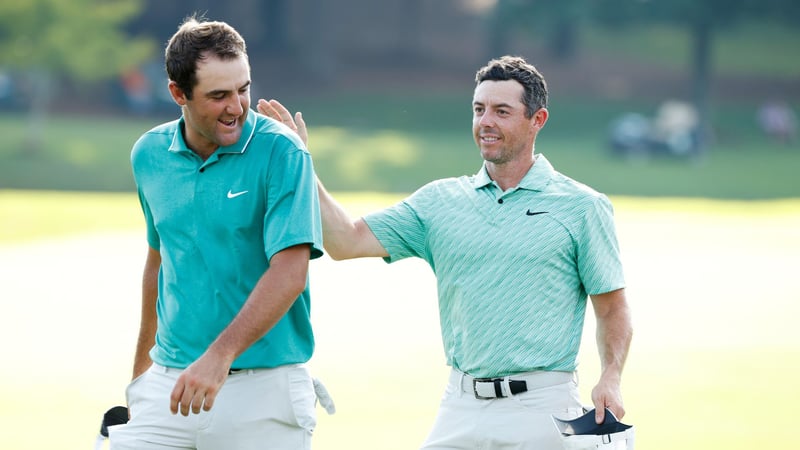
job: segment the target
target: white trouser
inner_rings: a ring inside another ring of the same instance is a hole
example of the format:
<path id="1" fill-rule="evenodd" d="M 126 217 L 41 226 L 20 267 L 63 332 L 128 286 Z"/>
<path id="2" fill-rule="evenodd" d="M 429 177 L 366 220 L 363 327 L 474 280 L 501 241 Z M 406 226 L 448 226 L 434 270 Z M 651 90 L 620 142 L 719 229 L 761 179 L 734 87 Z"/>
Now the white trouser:
<path id="1" fill-rule="evenodd" d="M 454 369 L 451 373 L 432 431 L 421 448 L 425 450 L 563 450 L 561 438 L 553 422 L 552 415 L 564 418 L 579 417 L 583 412 L 578 393 L 576 375 L 570 372 L 533 372 L 511 376 L 505 382 L 513 380 L 525 380 L 528 391 L 509 396 L 507 386 L 499 388 L 504 397 L 488 399 L 476 398 L 473 378 Z"/>
<path id="2" fill-rule="evenodd" d="M 210 450 L 305 450 L 311 448 L 311 437 L 316 424 L 316 399 L 314 383 L 305 365 L 292 365 L 271 369 L 245 370 L 229 375 L 218 395 L 211 410 L 187 416 L 171 414 L 169 407 L 170 395 L 182 370 L 155 365 L 131 383 L 126 392 L 131 418 L 128 424 L 110 427 L 110 449 L 115 450 L 185 449 Z"/>

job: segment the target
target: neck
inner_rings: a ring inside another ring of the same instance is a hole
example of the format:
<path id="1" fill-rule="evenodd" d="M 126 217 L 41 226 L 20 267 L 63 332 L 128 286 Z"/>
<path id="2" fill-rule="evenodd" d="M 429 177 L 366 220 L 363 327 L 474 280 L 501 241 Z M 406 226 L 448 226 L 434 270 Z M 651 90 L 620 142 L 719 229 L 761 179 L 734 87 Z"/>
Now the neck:
<path id="1" fill-rule="evenodd" d="M 206 161 L 216 150 L 217 149 L 206 150 L 208 151 L 203 151 L 196 149 L 192 148 L 192 151 L 196 154 L 204 161 Z"/>
<path id="2" fill-rule="evenodd" d="M 208 142 L 208 145 L 202 145 L 198 144 L 204 140 L 195 133 L 190 133 L 184 122 L 181 129 L 186 146 L 196 154 L 205 162 L 217 149 L 219 147 Z"/>
<path id="3" fill-rule="evenodd" d="M 491 179 L 496 182 L 499 187 L 504 191 L 518 186 L 521 181 L 535 163 L 535 156 L 529 160 L 515 163 L 509 162 L 498 164 L 487 161 L 486 164 L 487 171 Z"/>

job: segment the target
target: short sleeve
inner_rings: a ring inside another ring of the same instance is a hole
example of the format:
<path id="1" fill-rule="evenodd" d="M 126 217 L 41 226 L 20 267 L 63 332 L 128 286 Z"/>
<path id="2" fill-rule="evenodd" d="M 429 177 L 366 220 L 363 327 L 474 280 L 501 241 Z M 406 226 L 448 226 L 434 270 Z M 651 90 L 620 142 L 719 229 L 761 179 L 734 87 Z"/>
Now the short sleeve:
<path id="1" fill-rule="evenodd" d="M 591 198 L 592 203 L 586 206 L 583 222 L 577 237 L 577 258 L 578 270 L 583 284 L 588 294 L 593 295 L 609 292 L 625 287 L 625 283 L 614 221 L 612 204 L 605 195 L 599 194 Z"/>

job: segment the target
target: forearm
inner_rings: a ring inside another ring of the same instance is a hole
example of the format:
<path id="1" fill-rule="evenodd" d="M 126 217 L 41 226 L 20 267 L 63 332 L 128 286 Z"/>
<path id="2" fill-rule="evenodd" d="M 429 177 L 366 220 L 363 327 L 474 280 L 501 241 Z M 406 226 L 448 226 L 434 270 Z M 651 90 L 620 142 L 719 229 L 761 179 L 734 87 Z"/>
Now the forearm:
<path id="1" fill-rule="evenodd" d="M 599 381 L 592 390 L 592 401 L 596 408 L 595 419 L 597 423 L 602 423 L 605 415 L 605 408 L 609 408 L 620 420 L 625 414 L 621 391 L 621 378 L 630 345 L 632 334 L 631 319 L 624 288 L 613 292 L 592 296 L 596 319 L 596 337 L 601 365 L 601 373 Z"/>
<path id="2" fill-rule="evenodd" d="M 140 329 L 140 333 L 137 342 L 133 368 L 132 379 L 136 378 L 142 374 L 152 365 L 152 361 L 149 355 L 149 351 L 153 346 L 155 342 L 155 333 L 154 326 L 152 333 L 149 328 L 142 326 Z"/>
<path id="3" fill-rule="evenodd" d="M 156 250 L 149 248 L 142 279 L 142 300 L 140 326 L 133 366 L 133 378 L 137 377 L 146 371 L 151 366 L 152 362 L 149 356 L 149 350 L 154 346 L 157 323 L 156 306 L 158 295 L 158 276 L 160 265 L 160 255 Z"/>
<path id="4" fill-rule="evenodd" d="M 632 330 L 630 312 L 622 290 L 615 297 L 613 307 L 602 308 L 597 311 L 597 317 L 596 338 L 601 365 L 601 378 L 614 382 L 618 384 L 627 358 L 632 337 Z"/>
<path id="5" fill-rule="evenodd" d="M 348 259 L 347 244 L 349 237 L 355 232 L 355 228 L 352 219 L 344 209 L 327 191 L 320 180 L 318 178 L 317 182 L 319 193 L 323 235 L 323 241 L 325 249 L 332 258 L 337 260 L 344 259 Z"/>
<path id="6" fill-rule="evenodd" d="M 320 200 L 320 205 L 322 220 L 324 248 L 333 259 L 338 260 L 362 257 L 384 257 L 388 254 L 363 220 L 353 220 L 347 212 L 327 191 L 320 180 L 317 180 Z"/>

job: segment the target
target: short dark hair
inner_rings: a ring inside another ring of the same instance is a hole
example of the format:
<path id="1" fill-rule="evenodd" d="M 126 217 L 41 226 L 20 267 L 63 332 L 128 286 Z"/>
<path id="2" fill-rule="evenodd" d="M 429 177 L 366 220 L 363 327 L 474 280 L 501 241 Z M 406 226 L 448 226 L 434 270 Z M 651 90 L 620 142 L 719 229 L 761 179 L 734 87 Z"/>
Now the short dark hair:
<path id="1" fill-rule="evenodd" d="M 515 80 L 523 86 L 524 92 L 521 101 L 526 107 L 526 117 L 530 118 L 538 109 L 548 107 L 548 94 L 547 85 L 543 76 L 534 66 L 525 61 L 522 57 L 507 55 L 490 61 L 476 73 L 475 82 L 479 84 L 484 81 L 496 81 Z"/>
<path id="2" fill-rule="evenodd" d="M 196 68 L 199 61 L 212 55 L 224 60 L 234 59 L 243 55 L 247 57 L 245 41 L 235 29 L 226 23 L 217 21 L 206 21 L 201 17 L 194 15 L 186 18 L 177 31 L 169 40 L 165 52 L 165 65 L 169 80 L 174 81 L 188 99 L 192 99 L 192 92 L 197 83 Z"/>

